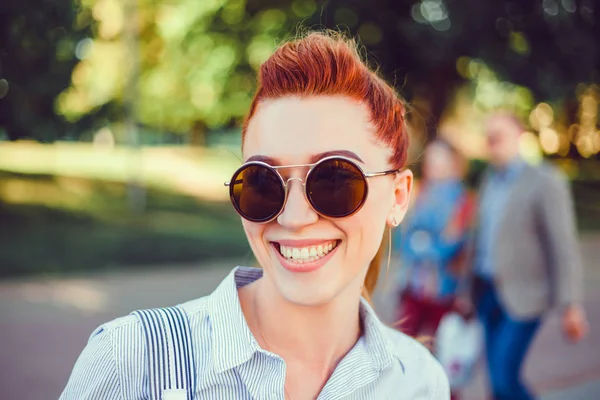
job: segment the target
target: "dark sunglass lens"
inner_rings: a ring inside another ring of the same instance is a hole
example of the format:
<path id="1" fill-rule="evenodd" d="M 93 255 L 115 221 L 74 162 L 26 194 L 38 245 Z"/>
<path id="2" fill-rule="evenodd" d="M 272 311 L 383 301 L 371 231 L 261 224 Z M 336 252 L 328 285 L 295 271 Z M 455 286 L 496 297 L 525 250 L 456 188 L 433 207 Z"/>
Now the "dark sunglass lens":
<path id="1" fill-rule="evenodd" d="M 248 165 L 239 170 L 233 177 L 230 188 L 230 194 L 234 206 L 241 216 L 251 221 L 258 222 L 263 222 L 269 220 L 279 213 L 284 202 L 285 198 L 285 191 L 280 179 L 275 171 L 265 166 L 259 165 Z"/>
<path id="2" fill-rule="evenodd" d="M 358 167 L 351 162 L 341 159 L 332 159 L 323 162 L 314 167 L 310 173 L 306 183 L 308 198 L 315 210 L 324 215 L 332 217 L 342 217 L 350 215 L 359 209 L 366 199 L 367 187 L 366 180 Z"/>

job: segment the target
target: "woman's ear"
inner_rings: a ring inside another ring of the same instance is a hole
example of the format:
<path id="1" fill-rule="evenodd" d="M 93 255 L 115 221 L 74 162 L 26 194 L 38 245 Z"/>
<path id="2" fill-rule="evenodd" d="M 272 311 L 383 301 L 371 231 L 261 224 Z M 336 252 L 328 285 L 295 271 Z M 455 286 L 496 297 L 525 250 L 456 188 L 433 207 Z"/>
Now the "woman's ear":
<path id="1" fill-rule="evenodd" d="M 388 226 L 394 227 L 400 224 L 407 212 L 413 185 L 413 175 L 411 170 L 406 169 L 396 174 L 394 182 L 394 193 L 393 204 L 387 219 Z"/>

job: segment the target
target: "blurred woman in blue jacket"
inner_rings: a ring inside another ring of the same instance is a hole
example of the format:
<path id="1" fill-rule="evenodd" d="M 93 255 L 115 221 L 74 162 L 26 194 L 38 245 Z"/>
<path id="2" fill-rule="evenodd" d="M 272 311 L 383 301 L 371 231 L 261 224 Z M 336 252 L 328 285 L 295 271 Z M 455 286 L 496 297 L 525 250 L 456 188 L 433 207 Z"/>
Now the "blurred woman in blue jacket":
<path id="1" fill-rule="evenodd" d="M 426 147 L 422 168 L 422 182 L 416 189 L 416 198 L 411 212 L 403 222 L 401 232 L 395 243 L 395 250 L 400 255 L 401 264 L 399 276 L 400 284 L 400 303 L 397 320 L 401 321 L 400 329 L 411 336 L 434 335 L 443 316 L 454 308 L 455 300 L 465 269 L 461 259 L 466 246 L 474 202 L 471 195 L 462 182 L 464 159 L 457 149 L 446 141 L 439 139 L 432 142 Z"/>

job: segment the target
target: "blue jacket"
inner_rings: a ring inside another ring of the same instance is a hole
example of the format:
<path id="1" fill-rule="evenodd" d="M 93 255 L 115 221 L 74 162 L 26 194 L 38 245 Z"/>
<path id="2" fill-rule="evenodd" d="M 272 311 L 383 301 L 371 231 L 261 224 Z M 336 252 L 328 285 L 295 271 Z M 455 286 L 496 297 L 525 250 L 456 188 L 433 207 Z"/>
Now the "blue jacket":
<path id="1" fill-rule="evenodd" d="M 461 202 L 465 200 L 467 193 L 465 188 L 461 182 L 457 180 L 426 182 L 418 195 L 412 210 L 407 216 L 402 225 L 401 233 L 395 242 L 394 248 L 401 258 L 401 266 L 398 278 L 403 288 L 411 291 L 414 295 L 432 299 L 441 299 L 453 296 L 458 288 L 458 279 L 450 269 L 452 262 L 464 247 L 467 241 L 467 229 L 449 234 L 448 227 L 460 210 Z"/>

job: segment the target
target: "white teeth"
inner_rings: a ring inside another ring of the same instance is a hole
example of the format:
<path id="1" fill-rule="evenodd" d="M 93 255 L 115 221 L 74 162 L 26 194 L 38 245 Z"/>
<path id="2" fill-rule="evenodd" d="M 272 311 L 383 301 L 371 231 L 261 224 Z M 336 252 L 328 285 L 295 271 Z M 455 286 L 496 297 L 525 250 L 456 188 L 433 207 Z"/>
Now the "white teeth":
<path id="1" fill-rule="evenodd" d="M 322 257 L 326 255 L 337 246 L 337 242 L 333 241 L 315 246 L 312 246 L 300 248 L 291 247 L 282 245 L 279 246 L 280 252 L 283 256 L 289 260 L 294 262 L 301 263 L 311 262 L 317 260 Z"/>
<path id="2" fill-rule="evenodd" d="M 300 249 L 296 248 L 293 248 L 292 251 L 292 256 L 291 258 L 295 259 L 299 259 L 301 258 L 301 254 Z"/>

